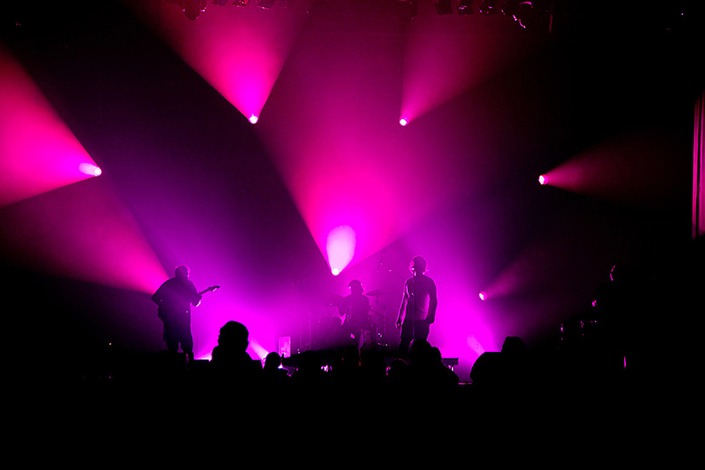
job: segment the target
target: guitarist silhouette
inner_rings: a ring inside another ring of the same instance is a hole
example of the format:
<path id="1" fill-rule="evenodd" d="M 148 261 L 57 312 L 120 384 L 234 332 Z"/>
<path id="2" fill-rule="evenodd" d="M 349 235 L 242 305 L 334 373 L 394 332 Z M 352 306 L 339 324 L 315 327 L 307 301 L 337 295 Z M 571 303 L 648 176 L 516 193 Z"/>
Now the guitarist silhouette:
<path id="1" fill-rule="evenodd" d="M 201 291 L 197 290 L 194 283 L 189 279 L 190 272 L 188 267 L 182 265 L 175 268 L 174 276 L 168 279 L 156 290 L 151 299 L 158 307 L 158 316 L 163 324 L 163 337 L 169 354 L 177 360 L 180 347 L 185 357 L 187 364 L 194 360 L 193 348 L 194 344 L 191 328 L 191 307 L 200 305 L 203 294 L 216 290 L 221 286 L 215 285 L 211 286 Z"/>

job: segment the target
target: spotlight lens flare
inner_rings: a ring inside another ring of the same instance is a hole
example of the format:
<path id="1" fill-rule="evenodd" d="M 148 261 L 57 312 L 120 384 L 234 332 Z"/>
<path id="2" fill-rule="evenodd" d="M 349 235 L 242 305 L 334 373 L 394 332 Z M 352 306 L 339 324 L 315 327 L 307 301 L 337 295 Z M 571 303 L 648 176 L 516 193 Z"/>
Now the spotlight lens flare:
<path id="1" fill-rule="evenodd" d="M 351 261 L 355 252 L 356 240 L 355 231 L 349 226 L 338 226 L 329 233 L 327 238 L 326 249 L 330 268 L 333 275 L 337 276 Z"/>
<path id="2" fill-rule="evenodd" d="M 258 122 L 258 116 L 252 114 L 248 119 L 250 123 L 255 124 Z"/>
<path id="3" fill-rule="evenodd" d="M 538 177 L 538 181 L 540 185 L 544 185 L 548 182 L 547 181 L 546 175 L 541 175 Z"/>
<path id="4" fill-rule="evenodd" d="M 102 174 L 102 170 L 97 166 L 90 163 L 82 163 L 80 164 L 79 165 L 79 171 L 87 175 L 94 176 L 96 177 L 101 175 Z"/>
<path id="5" fill-rule="evenodd" d="M 399 123 L 401 126 L 405 126 L 409 123 L 408 122 L 407 118 L 403 117 L 401 119 L 400 117 Z"/>

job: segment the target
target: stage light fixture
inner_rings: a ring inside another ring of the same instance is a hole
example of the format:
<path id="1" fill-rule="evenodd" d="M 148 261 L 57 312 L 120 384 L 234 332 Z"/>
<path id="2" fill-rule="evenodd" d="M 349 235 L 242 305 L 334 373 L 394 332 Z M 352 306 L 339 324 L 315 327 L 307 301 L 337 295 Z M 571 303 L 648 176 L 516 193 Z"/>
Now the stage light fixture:
<path id="1" fill-rule="evenodd" d="M 460 2 L 457 8 L 458 14 L 461 15 L 470 15 L 473 13 L 472 10 L 472 0 L 460 0 Z"/>
<path id="2" fill-rule="evenodd" d="M 503 0 L 498 7 L 499 11 L 505 16 L 512 16 L 516 10 L 520 0 Z"/>
<path id="3" fill-rule="evenodd" d="M 89 163 L 82 163 L 80 164 L 79 165 L 79 171 L 87 175 L 94 176 L 96 177 L 101 175 L 103 170 L 99 167 L 93 164 Z"/>
<path id="4" fill-rule="evenodd" d="M 451 0 L 438 0 L 435 5 L 436 10 L 439 15 L 445 15 L 452 14 L 452 9 Z"/>
<path id="5" fill-rule="evenodd" d="M 533 15 L 533 3 L 530 1 L 523 1 L 518 3 L 515 10 L 511 15 L 514 21 L 518 23 L 521 28 L 526 29 L 526 25 L 527 21 L 531 19 L 531 15 Z"/>
<path id="6" fill-rule="evenodd" d="M 234 0 L 233 3 L 233 5 L 240 6 L 247 6 L 249 2 L 249 0 Z"/>
<path id="7" fill-rule="evenodd" d="M 488 15 L 495 14 L 496 12 L 496 4 L 495 0 L 481 0 L 478 9 L 479 13 L 483 14 L 484 15 Z"/>

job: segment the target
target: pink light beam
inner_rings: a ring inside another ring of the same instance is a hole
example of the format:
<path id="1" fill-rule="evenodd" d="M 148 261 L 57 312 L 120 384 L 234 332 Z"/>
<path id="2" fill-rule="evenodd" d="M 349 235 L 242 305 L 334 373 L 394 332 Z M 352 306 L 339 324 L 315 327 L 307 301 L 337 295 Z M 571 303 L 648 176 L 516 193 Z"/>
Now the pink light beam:
<path id="1" fill-rule="evenodd" d="M 159 35 L 202 77 L 253 124 L 261 117 L 261 113 L 298 33 L 307 17 L 305 6 L 297 4 L 297 8 L 278 9 L 246 8 L 210 8 L 195 21 L 187 19 L 177 6 L 169 2 L 135 2 L 128 0 L 136 14 Z"/>
<path id="2" fill-rule="evenodd" d="M 351 226 L 340 226 L 333 229 L 329 234 L 327 239 L 326 248 L 328 259 L 332 274 L 336 276 L 348 265 L 353 258 L 355 253 L 355 233 Z"/>
<path id="3" fill-rule="evenodd" d="M 6 49 L 0 47 L 0 130 L 0 206 L 8 205 L 101 174 L 100 169 L 54 110 L 30 77 Z"/>
<path id="4" fill-rule="evenodd" d="M 434 7 L 430 2 L 419 6 L 419 10 L 409 34 L 406 54 L 402 101 L 400 114 L 408 124 L 423 115 L 481 84 L 501 72 L 513 61 L 529 56 L 542 39 L 543 34 L 524 31 L 502 15 L 482 16 L 437 15 L 434 11 L 427 12 L 422 9 Z"/>

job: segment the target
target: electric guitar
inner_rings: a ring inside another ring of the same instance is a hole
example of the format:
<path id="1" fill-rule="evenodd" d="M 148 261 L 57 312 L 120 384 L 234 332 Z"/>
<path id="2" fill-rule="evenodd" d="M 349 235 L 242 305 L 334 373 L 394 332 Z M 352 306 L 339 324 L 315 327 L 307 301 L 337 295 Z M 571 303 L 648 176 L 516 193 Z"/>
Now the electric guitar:
<path id="1" fill-rule="evenodd" d="M 201 295 L 205 294 L 205 293 L 214 291 L 220 288 L 222 286 L 218 285 L 212 285 L 207 288 L 199 292 L 198 294 Z"/>
<path id="2" fill-rule="evenodd" d="M 220 288 L 220 285 L 212 285 L 207 288 L 197 293 L 200 295 L 202 295 L 208 292 L 211 292 L 216 290 Z M 200 301 L 194 306 L 200 306 L 201 302 Z"/>
<path id="3" fill-rule="evenodd" d="M 174 316 L 174 312 L 172 312 L 173 306 L 165 308 L 164 301 L 165 299 L 157 297 L 156 293 L 151 299 L 159 305 L 158 312 L 158 318 L 163 321 L 167 321 Z M 199 292 L 198 291 L 198 295 L 202 295 L 208 292 L 214 291 L 220 288 L 220 285 L 212 285 L 207 288 Z M 200 301 L 193 306 L 198 306 L 202 303 Z"/>

